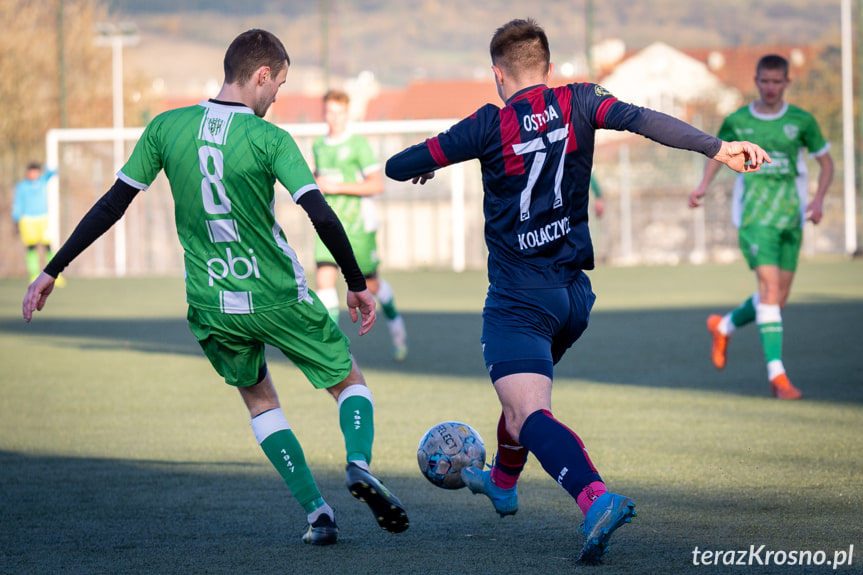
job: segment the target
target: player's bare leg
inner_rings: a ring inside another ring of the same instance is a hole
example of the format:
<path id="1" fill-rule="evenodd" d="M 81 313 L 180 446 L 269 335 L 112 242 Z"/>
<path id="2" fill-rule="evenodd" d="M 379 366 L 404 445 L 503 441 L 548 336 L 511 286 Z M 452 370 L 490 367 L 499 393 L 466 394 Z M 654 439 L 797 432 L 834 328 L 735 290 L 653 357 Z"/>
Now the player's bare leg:
<path id="1" fill-rule="evenodd" d="M 376 276 L 374 277 L 367 277 L 367 285 L 369 290 L 377 299 L 387 320 L 387 324 L 390 334 L 393 346 L 393 356 L 396 361 L 402 361 L 406 358 L 408 350 L 406 329 L 403 318 L 399 313 L 395 305 L 393 290 L 387 281 Z"/>

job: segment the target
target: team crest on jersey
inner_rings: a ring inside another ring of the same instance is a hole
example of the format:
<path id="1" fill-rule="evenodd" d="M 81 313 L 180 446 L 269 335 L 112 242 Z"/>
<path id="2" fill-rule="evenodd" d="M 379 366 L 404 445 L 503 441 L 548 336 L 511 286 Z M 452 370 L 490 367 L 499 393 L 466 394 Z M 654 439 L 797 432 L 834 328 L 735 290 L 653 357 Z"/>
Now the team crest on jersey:
<path id="1" fill-rule="evenodd" d="M 785 124 L 783 127 L 783 131 L 786 136 L 789 140 L 794 140 L 798 136 L 799 130 L 798 126 L 791 124 Z"/>
<path id="2" fill-rule="evenodd" d="M 601 86 L 599 85 L 595 85 L 594 90 L 595 88 L 595 93 L 597 97 L 611 96 L 612 94 L 607 90 Z"/>
<path id="3" fill-rule="evenodd" d="M 224 122 L 221 118 L 209 118 L 207 125 L 209 131 L 214 137 L 218 135 L 223 126 Z"/>
<path id="4" fill-rule="evenodd" d="M 198 132 L 198 138 L 204 141 L 214 143 L 220 145 L 224 145 L 231 123 L 233 112 L 229 112 L 213 108 L 208 108 L 202 118 Z"/>

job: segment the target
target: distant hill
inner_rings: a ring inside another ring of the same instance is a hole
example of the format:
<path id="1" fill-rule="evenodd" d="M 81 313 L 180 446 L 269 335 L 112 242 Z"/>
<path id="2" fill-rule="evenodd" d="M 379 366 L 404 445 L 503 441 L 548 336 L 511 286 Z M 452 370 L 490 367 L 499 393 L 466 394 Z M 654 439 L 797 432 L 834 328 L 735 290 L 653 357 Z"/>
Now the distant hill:
<path id="1" fill-rule="evenodd" d="M 439 78 L 464 78 L 488 75 L 487 46 L 495 27 L 515 17 L 534 16 L 549 34 L 555 62 L 583 59 L 587 29 L 584 8 L 588 1 L 575 3 L 568 0 L 545 0 L 538 9 L 525 11 L 521 2 L 497 0 L 467 3 L 455 0 L 346 0 L 237 2 L 233 0 L 111 0 L 112 13 L 117 19 L 134 21 L 149 38 L 166 46 L 176 42 L 187 49 L 193 44 L 222 50 L 237 33 L 254 26 L 275 31 L 284 41 L 295 66 L 321 67 L 326 59 L 331 75 L 355 76 L 362 70 L 371 70 L 382 83 L 401 87 L 414 77 Z M 739 0 L 683 2 L 676 0 L 633 1 L 628 0 L 593 1 L 593 24 L 589 33 L 594 42 L 612 38 L 623 39 L 628 50 L 641 48 L 659 39 L 678 48 L 738 45 L 832 43 L 839 44 L 839 0 L 764 0 L 757 2 Z M 196 66 L 210 66 L 210 62 L 184 62 L 186 50 L 168 50 L 175 56 L 173 66 L 183 65 L 194 75 Z M 155 66 L 169 64 L 163 58 L 140 58 Z M 143 43 L 134 49 L 143 53 L 152 48 Z M 328 7 L 326 20 L 322 17 L 324 5 Z M 326 30 L 328 50 L 324 51 Z"/>

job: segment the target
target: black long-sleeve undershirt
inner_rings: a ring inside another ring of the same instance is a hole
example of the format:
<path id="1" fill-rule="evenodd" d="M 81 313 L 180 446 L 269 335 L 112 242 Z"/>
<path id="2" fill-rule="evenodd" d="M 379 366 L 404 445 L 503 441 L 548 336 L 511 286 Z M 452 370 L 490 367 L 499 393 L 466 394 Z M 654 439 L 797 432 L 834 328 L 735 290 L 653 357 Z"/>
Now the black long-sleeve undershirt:
<path id="1" fill-rule="evenodd" d="M 721 149 L 722 141 L 672 116 L 653 110 L 618 101 L 613 101 L 604 120 L 604 129 L 627 131 L 638 134 L 666 146 L 698 152 L 712 159 Z M 404 150 L 393 156 L 386 162 L 385 173 L 389 178 L 399 181 L 406 181 L 421 174 L 435 170 L 441 167 L 428 149 L 426 141 Z"/>
<path id="2" fill-rule="evenodd" d="M 698 152 L 712 159 L 720 151 L 722 144 L 722 140 L 704 132 L 670 115 L 650 109 L 622 103 L 617 103 L 611 107 L 606 122 L 606 128 L 631 131 L 666 146 Z"/>
<path id="3" fill-rule="evenodd" d="M 140 190 L 129 185 L 118 178 L 112 187 L 104 194 L 81 220 L 69 238 L 46 266 L 44 271 L 49 275 L 55 278 L 81 253 L 108 230 L 122 217 L 126 210 Z"/>
<path id="4" fill-rule="evenodd" d="M 55 278 L 79 255 L 114 225 L 123 215 L 140 190 L 133 187 L 118 178 L 112 187 L 104 194 L 81 220 L 69 238 L 46 266 L 44 272 Z M 342 271 L 349 290 L 354 291 L 362 291 L 366 289 L 366 281 L 358 265 L 349 241 L 339 220 L 319 191 L 311 191 L 304 194 L 297 202 L 306 212 L 319 236 L 331 253 Z"/>
<path id="5" fill-rule="evenodd" d="M 354 292 L 366 290 L 366 282 L 357 262 L 351 246 L 340 221 L 329 205 L 320 191 L 314 190 L 303 194 L 296 203 L 305 210 L 321 240 L 330 252 L 341 270 L 349 290 Z"/>

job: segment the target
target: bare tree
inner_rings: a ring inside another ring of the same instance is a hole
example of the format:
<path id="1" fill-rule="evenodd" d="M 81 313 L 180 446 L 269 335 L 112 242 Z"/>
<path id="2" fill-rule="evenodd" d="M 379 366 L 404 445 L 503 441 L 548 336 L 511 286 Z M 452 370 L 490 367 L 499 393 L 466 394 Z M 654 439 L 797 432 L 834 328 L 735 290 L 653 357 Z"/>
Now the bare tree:
<path id="1" fill-rule="evenodd" d="M 14 184 L 23 175 L 26 162 L 44 160 L 44 143 L 47 130 L 60 127 L 61 100 L 65 101 L 68 127 L 109 126 L 111 119 L 111 76 L 110 51 L 96 46 L 94 42 L 94 23 L 108 19 L 107 7 L 97 0 L 3 0 L 0 4 L 0 21 L 16 24 L 5 26 L 0 38 L 0 134 L 0 245 L 4 246 L 0 259 L 10 265 L 23 263 L 19 242 L 13 241 L 14 229 L 9 215 Z M 65 69 L 65 85 L 61 86 L 61 60 Z M 7 275 L 10 271 L 4 263 L 0 275 Z M 62 24 L 62 46 L 60 30 Z"/>

